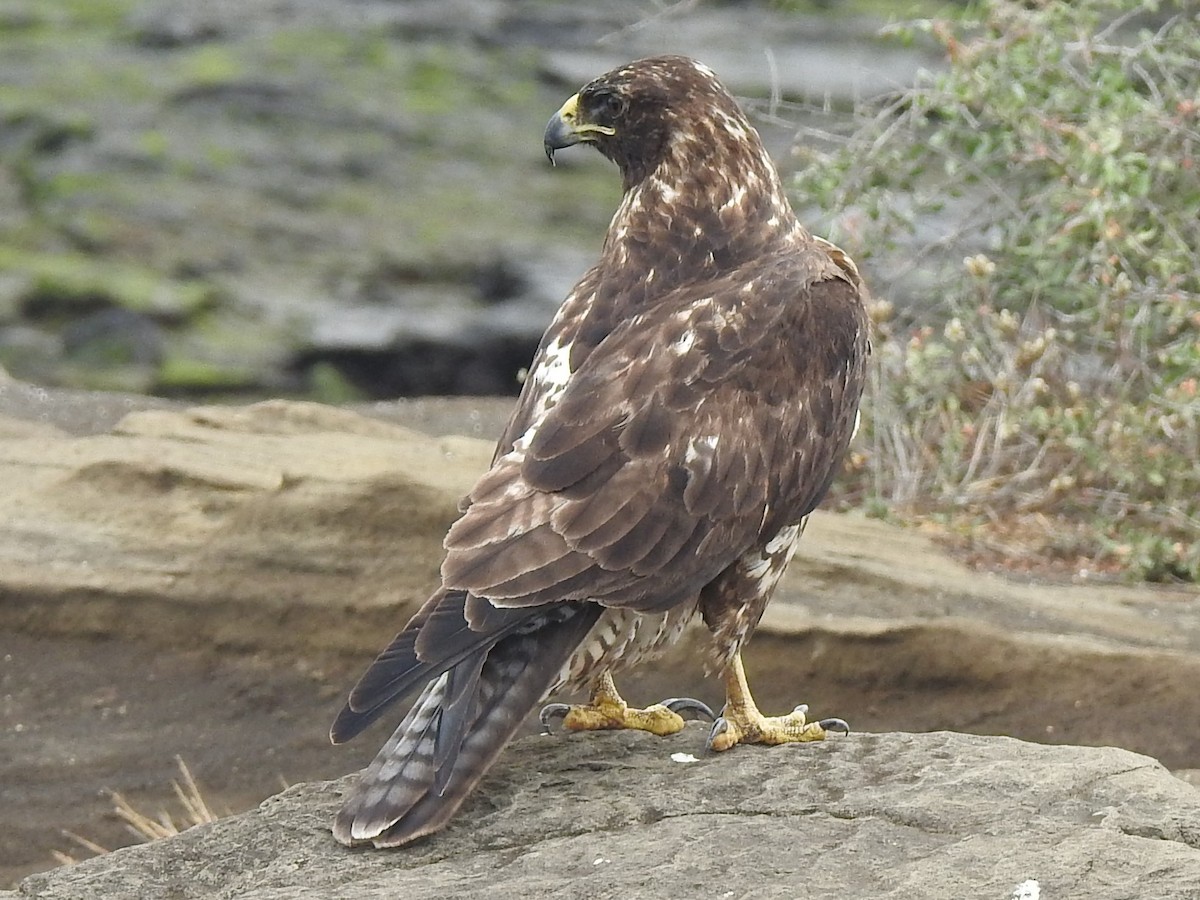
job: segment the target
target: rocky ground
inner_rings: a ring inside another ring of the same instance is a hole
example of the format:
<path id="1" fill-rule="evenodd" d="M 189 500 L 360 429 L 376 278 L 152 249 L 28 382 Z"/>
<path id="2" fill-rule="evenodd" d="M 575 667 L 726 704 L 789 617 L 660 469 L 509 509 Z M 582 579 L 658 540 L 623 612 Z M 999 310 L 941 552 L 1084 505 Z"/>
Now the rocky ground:
<path id="1" fill-rule="evenodd" d="M 350 682 L 427 591 L 437 570 L 440 537 L 459 497 L 489 459 L 489 442 L 466 436 L 496 432 L 508 401 L 425 400 L 348 410 L 286 402 L 186 410 L 159 400 L 43 390 L 10 380 L 0 392 L 0 779 L 3 783 L 0 876 L 9 882 L 52 865 L 51 850 L 89 854 L 59 831 L 65 828 L 109 848 L 129 842 L 104 791 L 117 789 L 143 810 L 177 809 L 170 788 L 177 754 L 187 762 L 217 810 L 244 811 L 288 783 L 333 779 L 362 765 L 382 740 L 383 726 L 347 747 L 330 748 L 324 734 Z M 950 730 L 1056 744 L 1114 745 L 1154 757 L 1184 780 L 1200 769 L 1200 596 L 1193 590 L 1024 583 L 966 569 L 920 535 L 854 516 L 816 517 L 747 658 L 763 708 L 782 711 L 806 700 L 817 714 L 847 717 L 859 736 L 807 755 L 777 813 L 806 836 L 791 842 L 864 860 L 838 884 L 856 897 L 903 855 L 904 885 L 954 869 L 987 888 L 929 894 L 1003 897 L 1022 878 L 1066 879 L 1057 896 L 1118 897 L 1131 872 L 1167 872 L 1187 886 L 1196 852 L 1191 790 L 1142 759 L 963 737 L 890 734 Z M 471 872 L 491 885 L 494 866 L 514 861 L 514 873 L 543 864 L 484 832 L 456 831 L 465 844 L 430 844 L 423 856 L 344 855 L 321 842 L 336 786 L 301 788 L 256 817 L 189 836 L 178 848 L 248 845 L 243 829 L 286 832 L 275 858 L 329 885 L 334 865 L 367 896 L 394 893 L 406 867 L 442 859 L 438 884 L 469 892 Z M 665 753 L 633 742 L 562 756 L 527 745 L 508 754 L 507 785 L 476 809 L 530 787 L 556 766 L 557 794 L 539 793 L 547 818 L 521 824 L 534 830 L 599 809 L 587 781 L 570 774 L 583 765 L 606 793 L 626 769 L 601 760 L 613 752 L 630 763 L 631 795 L 664 776 Z M 624 683 L 631 700 L 689 694 L 717 702 L 720 688 L 703 676 L 703 636 L 693 632 L 669 658 Z M 694 874 L 693 837 L 711 834 L 699 819 L 625 827 L 643 813 L 618 804 L 611 834 L 637 843 L 659 834 L 668 873 Z M 35 896 L 112 896 L 117 861 L 142 859 L 165 878 L 162 860 L 125 856 L 23 886 Z M 686 735 L 708 774 L 753 805 L 760 764 L 754 750 L 708 761 L 698 736 Z M 240 896 L 248 863 L 234 855 L 229 866 L 177 873 L 201 896 Z M 588 824 L 569 853 L 593 846 L 601 859 L 628 852 Z M 840 857 L 783 869 L 828 877 L 845 867 Z M 733 846 L 758 845 L 771 817 L 759 814 Z M 981 789 L 947 811 L 944 798 L 968 782 Z M 285 897 L 295 884 L 282 877 L 261 884 Z M 1146 790 L 1159 810 L 1127 806 Z M 649 897 L 668 890 L 647 875 Z M 927 854 L 949 868 L 922 869 Z M 946 818 L 978 806 L 976 817 Z M 890 803 L 911 804 L 899 819 Z M 701 832 L 672 832 L 691 821 Z"/>
<path id="2" fill-rule="evenodd" d="M 350 851 L 329 840 L 326 827 L 346 782 L 301 785 L 269 800 L 257 810 L 162 842 L 26 880 L 19 896 L 41 900 L 86 900 L 122 896 L 272 900 L 291 898 L 461 897 L 658 898 L 697 897 L 792 898 L 813 893 L 837 897 L 1071 898 L 1085 900 L 1143 897 L 1185 900 L 1200 895 L 1200 794 L 1146 757 L 1115 749 L 1045 747 L 1008 739 L 952 734 L 863 734 L 818 745 L 736 749 L 725 755 L 692 757 L 705 735 L 697 725 L 668 739 L 628 733 L 526 738 L 515 745 L 445 833 L 401 851 Z"/>

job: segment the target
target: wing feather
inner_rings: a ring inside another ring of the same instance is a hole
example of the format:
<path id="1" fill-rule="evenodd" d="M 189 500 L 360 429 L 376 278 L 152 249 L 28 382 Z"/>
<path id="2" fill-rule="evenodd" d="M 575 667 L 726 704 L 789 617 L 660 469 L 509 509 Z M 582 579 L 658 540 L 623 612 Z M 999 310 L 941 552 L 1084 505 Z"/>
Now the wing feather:
<path id="1" fill-rule="evenodd" d="M 690 293 L 684 288 L 632 322 L 619 324 L 584 355 L 560 395 L 526 429 L 472 493 L 467 511 L 447 536 L 443 577 L 446 587 L 470 592 L 503 607 L 531 606 L 555 600 L 594 599 L 606 605 L 660 610 L 663 597 L 698 593 L 705 583 L 754 545 L 770 516 L 774 528 L 799 521 L 820 499 L 850 437 L 850 420 L 863 378 L 867 328 L 855 286 L 835 272 L 819 279 L 788 255 L 770 263 L 754 290 L 743 289 L 750 275 L 739 273 Z M 835 350 L 796 355 L 794 335 L 814 332 L 814 349 L 832 341 Z"/>
<path id="2" fill-rule="evenodd" d="M 652 486 L 639 483 L 628 484 L 637 471 L 628 467 L 589 495 L 574 499 L 566 499 L 553 512 L 551 522 L 553 529 L 571 546 L 578 550 L 590 552 L 609 546 L 629 533 L 651 510 L 659 496 Z"/>

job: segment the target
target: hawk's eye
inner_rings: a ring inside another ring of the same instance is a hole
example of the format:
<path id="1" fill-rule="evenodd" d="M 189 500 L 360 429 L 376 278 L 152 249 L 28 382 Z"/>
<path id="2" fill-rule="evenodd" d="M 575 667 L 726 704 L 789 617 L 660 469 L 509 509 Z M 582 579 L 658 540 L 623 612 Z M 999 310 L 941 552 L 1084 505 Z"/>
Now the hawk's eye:
<path id="1" fill-rule="evenodd" d="M 615 93 L 603 95 L 600 99 L 600 106 L 603 112 L 610 118 L 616 118 L 625 112 L 627 105 L 626 100 L 621 96 Z"/>

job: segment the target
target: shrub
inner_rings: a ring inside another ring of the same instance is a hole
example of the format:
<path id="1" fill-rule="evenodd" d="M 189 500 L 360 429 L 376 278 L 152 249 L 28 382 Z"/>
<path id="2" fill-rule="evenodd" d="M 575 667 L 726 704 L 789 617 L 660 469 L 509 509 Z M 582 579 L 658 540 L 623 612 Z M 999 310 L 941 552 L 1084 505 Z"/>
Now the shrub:
<path id="1" fill-rule="evenodd" d="M 860 448 L 839 488 L 841 498 L 902 519 L 934 516 L 979 551 L 1037 559 L 1040 568 L 1059 566 L 1158 580 L 1200 580 L 1200 14 L 1162 12 L 1149 0 L 1130 10 L 1128 0 L 1022 3 L 993 0 L 979 4 L 975 23 L 917 22 L 944 46 L 950 66 L 872 111 L 853 136 L 829 153 L 814 152 L 797 185 L 803 196 L 832 212 L 830 235 L 863 261 L 878 294 L 893 283 L 920 297 L 919 307 L 880 300 L 872 310 L 878 326 Z M 928 238 L 932 213 L 948 228 Z"/>

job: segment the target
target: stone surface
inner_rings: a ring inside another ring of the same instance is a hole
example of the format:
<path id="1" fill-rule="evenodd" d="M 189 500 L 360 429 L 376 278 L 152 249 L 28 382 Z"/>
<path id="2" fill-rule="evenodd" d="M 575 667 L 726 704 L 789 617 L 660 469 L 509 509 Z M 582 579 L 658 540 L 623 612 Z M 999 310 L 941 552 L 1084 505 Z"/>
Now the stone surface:
<path id="1" fill-rule="evenodd" d="M 453 436 L 435 439 L 354 413 L 314 404 L 269 402 L 245 408 L 208 407 L 188 411 L 144 410 L 125 415 L 111 433 L 65 438 L 20 435 L 0 442 L 0 479 L 6 499 L 0 553 L 0 626 L 37 631 L 133 635 L 176 646 L 199 641 L 253 649 L 269 634 L 336 649 L 346 621 L 367 629 L 342 648 L 360 649 L 392 628 L 405 609 L 423 600 L 438 569 L 442 536 L 456 515 L 456 503 L 491 457 L 486 442 Z M 317 614 L 301 630 L 277 627 L 286 609 Z"/>
<path id="2" fill-rule="evenodd" d="M 1017 885 L 1036 880 L 1045 899 L 1092 900 L 1145 897 L 1167 900 L 1200 896 L 1200 794 L 1148 758 L 1112 748 L 1052 747 L 949 733 L 856 735 L 818 745 L 739 749 L 724 755 L 703 754 L 701 726 L 667 739 L 628 733 L 526 738 L 510 748 L 493 773 L 447 831 L 404 851 L 350 851 L 333 842 L 327 826 L 345 782 L 298 785 L 247 813 L 167 839 L 26 879 L 15 896 L 36 900 L 147 897 L 283 900 L 289 898 L 662 897 L 935 897 L 1010 898 Z M 673 753 L 699 753 L 696 762 L 676 762 Z"/>
<path id="3" fill-rule="evenodd" d="M 124 598 L 145 606 L 147 635 L 170 645 L 171 635 L 152 633 L 156 605 L 181 610 L 215 604 L 240 611 L 240 632 L 220 638 L 253 649 L 286 649 L 270 617 L 281 603 L 310 615 L 319 640 L 356 653 L 376 649 L 378 630 L 321 630 L 322 615 L 382 611 L 390 628 L 410 604 L 424 599 L 435 581 L 443 532 L 457 515 L 457 504 L 486 466 L 511 400 L 421 400 L 363 406 L 360 412 L 304 402 L 272 401 L 245 407 L 184 407 L 154 398 L 48 390 L 9 380 L 0 381 L 0 485 L 7 511 L 0 526 L 0 626 L 81 633 L 80 620 L 99 633 L 136 633 L 141 616 L 117 605 Z M 856 516 L 817 513 L 764 624 L 785 637 L 826 628 L 866 639 L 913 629 L 988 627 L 998 640 L 1033 635 L 1067 636 L 1091 652 L 1161 651 L 1200 656 L 1200 592 L 1193 588 L 1144 588 L 1108 584 L 1044 585 L 971 570 L 941 552 L 927 536 Z M 264 620 L 258 628 L 253 610 L 261 604 Z"/>
<path id="4" fill-rule="evenodd" d="M 50 849 L 77 851 L 60 833 L 66 827 L 112 848 L 129 839 L 112 817 L 105 789 L 124 792 L 150 812 L 170 806 L 175 754 L 185 757 L 217 808 L 246 809 L 288 781 L 315 781 L 357 769 L 383 740 L 379 729 L 347 747 L 330 748 L 324 734 L 348 686 L 433 586 L 441 556 L 441 538 L 462 496 L 490 459 L 492 442 L 455 435 L 497 435 L 510 405 L 504 401 L 431 400 L 366 406 L 357 411 L 279 401 L 247 407 L 194 408 L 128 396 L 48 391 L 11 381 L 0 382 L 0 778 L 0 887 L 48 865 Z M 955 730 L 1057 743 L 1119 746 L 1154 757 L 1191 778 L 1200 765 L 1200 596 L 1195 589 L 1024 583 L 969 570 L 942 552 L 928 536 L 855 516 L 817 514 L 748 652 L 746 666 L 761 707 L 772 714 L 809 701 L 816 716 L 842 715 L 860 732 Z M 622 679 L 622 689 L 635 703 L 688 694 L 719 705 L 721 685 L 703 671 L 708 652 L 702 629 L 695 629 L 665 658 Z"/>

